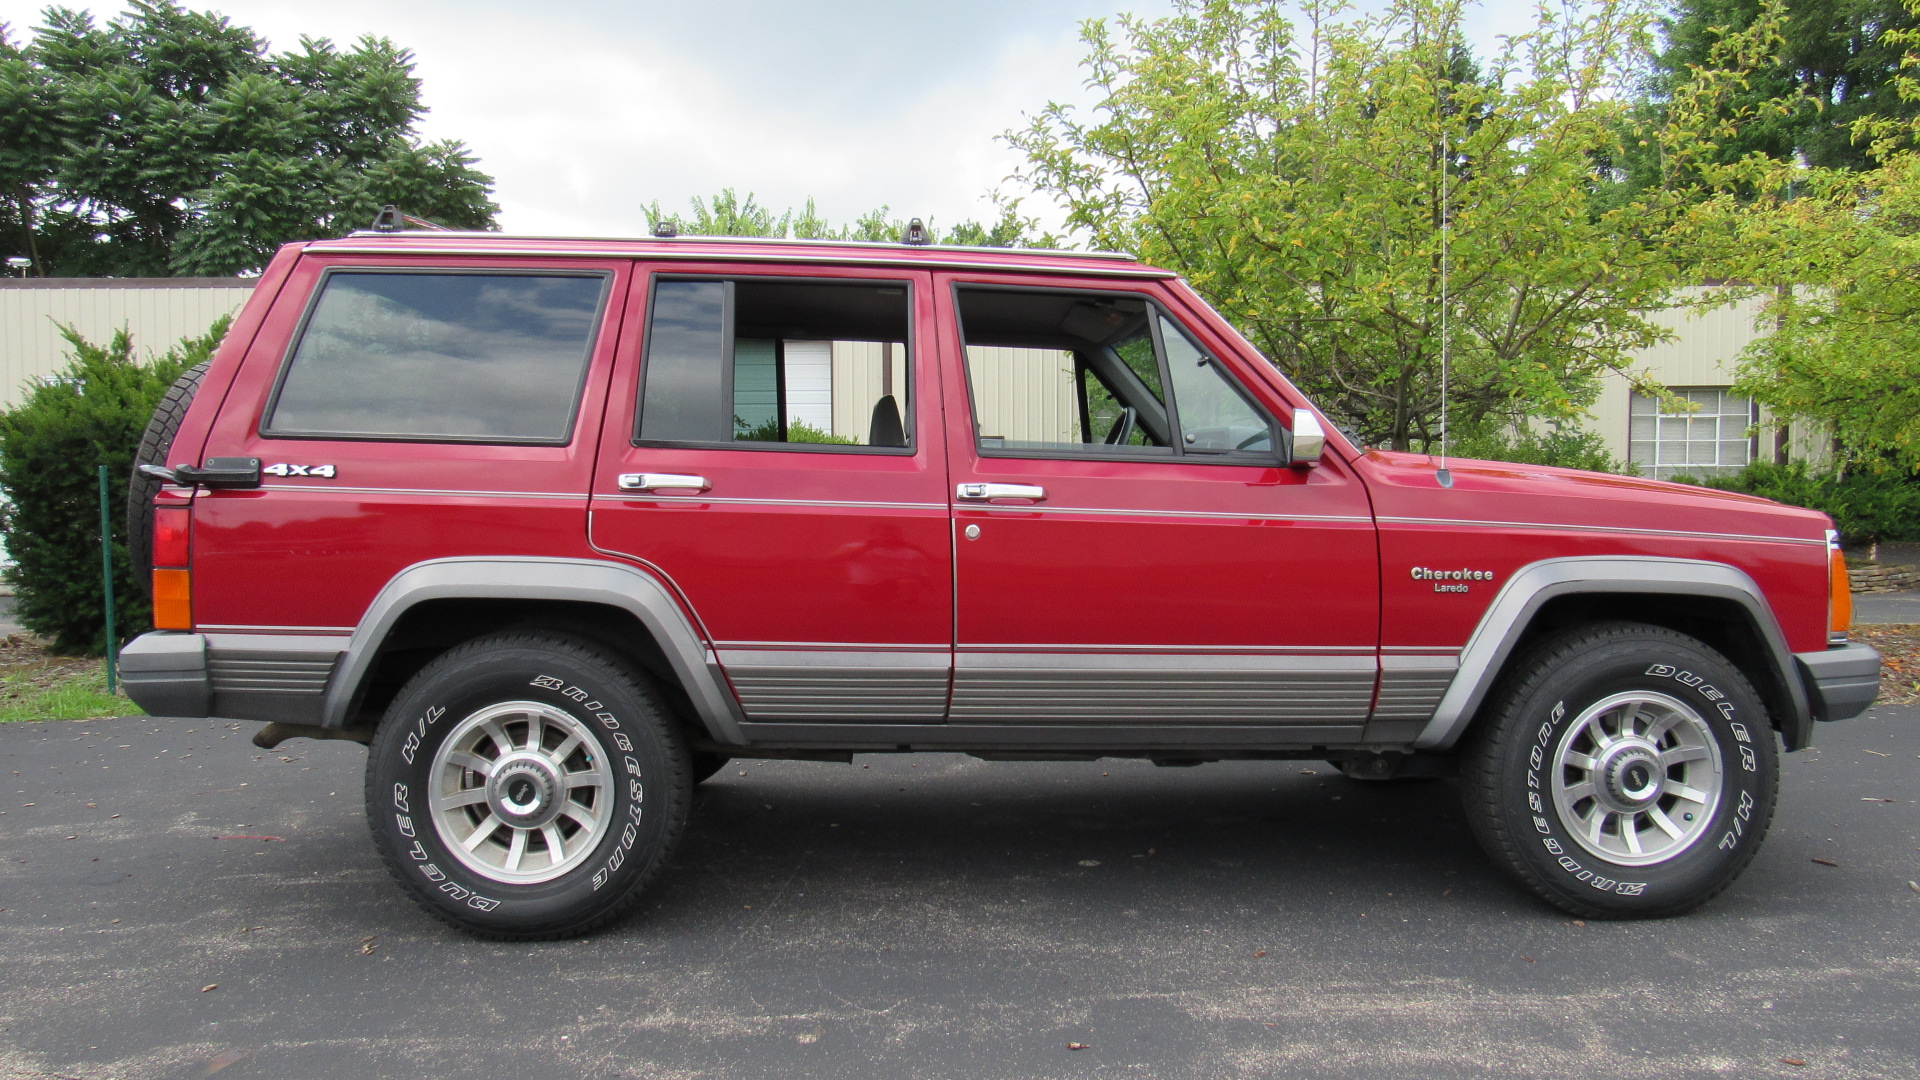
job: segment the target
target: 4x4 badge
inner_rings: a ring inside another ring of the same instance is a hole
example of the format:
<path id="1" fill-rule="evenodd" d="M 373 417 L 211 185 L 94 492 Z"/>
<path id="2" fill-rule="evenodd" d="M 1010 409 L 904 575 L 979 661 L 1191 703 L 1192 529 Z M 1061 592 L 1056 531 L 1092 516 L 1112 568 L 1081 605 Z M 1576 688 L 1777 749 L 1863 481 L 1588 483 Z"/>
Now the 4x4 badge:
<path id="1" fill-rule="evenodd" d="M 336 476 L 335 466 L 331 464 L 310 465 L 275 463 L 262 468 L 262 474 L 280 477 L 309 476 L 323 478 L 332 478 Z"/>

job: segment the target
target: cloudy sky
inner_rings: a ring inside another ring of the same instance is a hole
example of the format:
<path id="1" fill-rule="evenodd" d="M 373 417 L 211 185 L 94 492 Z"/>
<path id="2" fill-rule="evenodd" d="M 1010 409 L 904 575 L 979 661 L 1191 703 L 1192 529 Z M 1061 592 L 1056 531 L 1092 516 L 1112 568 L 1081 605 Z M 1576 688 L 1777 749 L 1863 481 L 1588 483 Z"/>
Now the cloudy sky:
<path id="1" fill-rule="evenodd" d="M 689 198 L 730 187 L 778 210 L 815 198 L 828 219 L 843 222 L 884 204 L 897 216 L 924 216 L 945 224 L 992 216 L 986 195 L 1020 164 L 996 137 L 1051 100 L 1082 101 L 1079 21 L 1128 11 L 1149 16 L 1166 13 L 1169 0 L 794 0 L 521 0 L 184 0 L 189 8 L 217 10 L 268 38 L 276 50 L 294 47 L 302 34 L 349 42 L 367 34 L 383 35 L 415 52 L 429 114 L 421 126 L 426 137 L 462 139 L 496 179 L 502 227 L 515 232 L 614 235 L 644 232 L 642 206 L 656 199 L 670 209 L 684 208 Z M 1476 17 L 1476 39 L 1522 28 L 1530 3 L 1496 0 Z M 38 21 L 44 3 L 0 0 L 0 15 L 18 42 Z M 104 18 L 119 11 L 118 2 L 64 1 Z M 1058 215 L 1031 199 L 1025 208 L 1051 220 Z"/>

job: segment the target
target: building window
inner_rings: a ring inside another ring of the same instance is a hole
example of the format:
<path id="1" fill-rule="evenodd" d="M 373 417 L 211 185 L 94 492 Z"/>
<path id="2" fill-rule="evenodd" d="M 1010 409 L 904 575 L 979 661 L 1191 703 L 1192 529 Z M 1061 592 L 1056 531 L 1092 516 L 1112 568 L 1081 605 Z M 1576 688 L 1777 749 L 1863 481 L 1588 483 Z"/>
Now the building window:
<path id="1" fill-rule="evenodd" d="M 1634 393 L 1631 398 L 1629 459 L 1647 476 L 1666 478 L 1680 473 L 1701 478 L 1735 473 L 1753 460 L 1753 442 L 1749 432 L 1758 419 L 1753 401 L 1722 388 L 1672 388 L 1672 395 L 1697 407 L 1697 411 L 1681 411 L 1655 397 Z"/>

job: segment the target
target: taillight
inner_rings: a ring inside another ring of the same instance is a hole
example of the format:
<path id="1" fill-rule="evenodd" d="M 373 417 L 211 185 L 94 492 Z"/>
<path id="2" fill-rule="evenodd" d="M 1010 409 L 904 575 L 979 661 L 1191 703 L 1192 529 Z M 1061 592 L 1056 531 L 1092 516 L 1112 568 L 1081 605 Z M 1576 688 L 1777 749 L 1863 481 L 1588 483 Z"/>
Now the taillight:
<path id="1" fill-rule="evenodd" d="M 153 615 L 155 628 L 166 630 L 188 630 L 192 628 L 190 567 L 191 555 L 191 510 L 183 507 L 160 507 L 154 511 L 152 589 Z"/>
<path id="2" fill-rule="evenodd" d="M 159 508 L 154 511 L 152 545 L 153 565 L 157 567 L 184 568 L 190 564 L 190 510 L 186 508 Z"/>
<path id="3" fill-rule="evenodd" d="M 1844 555 L 1840 547 L 1838 531 L 1827 530 L 1830 575 L 1829 592 L 1829 640 L 1845 640 L 1848 636 L 1853 616 L 1850 581 Z"/>

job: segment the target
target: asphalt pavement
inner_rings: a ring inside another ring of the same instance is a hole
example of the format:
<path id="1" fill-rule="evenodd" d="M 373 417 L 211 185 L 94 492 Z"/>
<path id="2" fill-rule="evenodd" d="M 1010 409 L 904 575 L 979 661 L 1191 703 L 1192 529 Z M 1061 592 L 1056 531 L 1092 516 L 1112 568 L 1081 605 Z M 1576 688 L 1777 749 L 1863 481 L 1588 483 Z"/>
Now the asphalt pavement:
<path id="1" fill-rule="evenodd" d="M 1732 891 L 1691 917 L 1637 923 L 1578 922 L 1539 905 L 1496 873 L 1474 845 L 1444 781 L 1365 784 L 1333 776 L 1323 763 L 1236 763 L 1163 770 L 1141 762 L 989 763 L 948 755 L 862 756 L 854 764 L 746 763 L 706 784 L 678 860 L 639 915 L 590 939 L 544 944 L 481 943 L 441 926 L 412 907 L 377 862 L 361 818 L 361 747 L 299 740 L 265 753 L 248 742 L 253 725 L 148 718 L 0 724 L 0 956 L 0 1075 L 8 1078 L 367 1077 L 799 1078 L 1304 1077 L 1920 1077 L 1920 876 L 1920 707 L 1882 707 L 1857 720 L 1819 728 L 1817 749 L 1787 756 L 1780 811 L 1766 848 Z"/>
<path id="2" fill-rule="evenodd" d="M 1896 592 L 1874 593 L 1858 593 L 1853 596 L 1855 624 L 1920 624 L 1920 590 L 1905 590 Z"/>

